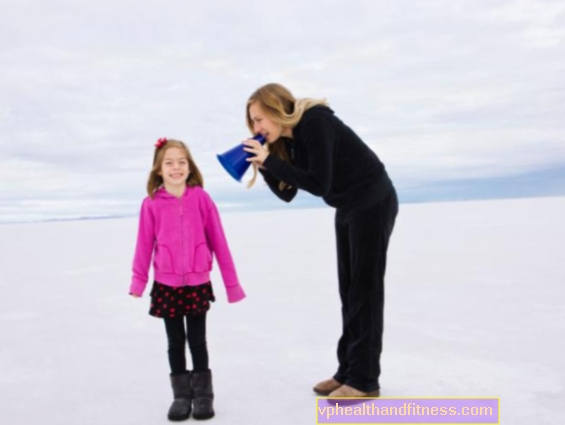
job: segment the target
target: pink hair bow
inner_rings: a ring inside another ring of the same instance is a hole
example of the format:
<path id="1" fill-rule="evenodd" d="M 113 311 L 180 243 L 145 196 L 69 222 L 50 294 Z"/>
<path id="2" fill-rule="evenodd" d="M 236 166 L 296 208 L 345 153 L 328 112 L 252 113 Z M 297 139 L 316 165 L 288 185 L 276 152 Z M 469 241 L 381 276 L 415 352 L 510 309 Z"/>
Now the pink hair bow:
<path id="1" fill-rule="evenodd" d="M 167 143 L 167 138 L 162 137 L 164 138 L 159 138 L 155 144 L 155 147 L 159 149 L 165 144 Z"/>

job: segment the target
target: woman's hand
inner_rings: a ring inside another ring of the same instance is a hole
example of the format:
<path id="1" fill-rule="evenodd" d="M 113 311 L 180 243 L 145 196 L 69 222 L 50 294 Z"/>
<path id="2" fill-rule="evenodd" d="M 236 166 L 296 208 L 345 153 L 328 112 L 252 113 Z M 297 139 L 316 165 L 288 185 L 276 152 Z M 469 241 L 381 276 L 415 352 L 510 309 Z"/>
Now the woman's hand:
<path id="1" fill-rule="evenodd" d="M 139 298 L 141 297 L 135 294 L 131 293 L 130 294 L 131 296 L 135 298 Z"/>
<path id="2" fill-rule="evenodd" d="M 263 163 L 269 154 L 267 148 L 260 144 L 257 140 L 251 139 L 247 139 L 242 143 L 246 146 L 243 150 L 251 154 L 256 155 L 245 160 L 249 161 L 247 162 L 252 162 L 261 168 L 263 168 Z"/>

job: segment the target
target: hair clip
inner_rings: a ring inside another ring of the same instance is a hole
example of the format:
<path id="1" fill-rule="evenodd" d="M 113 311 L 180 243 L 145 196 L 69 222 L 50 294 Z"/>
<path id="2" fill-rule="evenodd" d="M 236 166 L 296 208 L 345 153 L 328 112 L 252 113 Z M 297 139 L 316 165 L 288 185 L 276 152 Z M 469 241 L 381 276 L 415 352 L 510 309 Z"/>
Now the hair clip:
<path id="1" fill-rule="evenodd" d="M 163 138 L 165 137 L 158 139 L 154 146 L 159 149 L 164 145 L 167 143 L 167 138 Z"/>

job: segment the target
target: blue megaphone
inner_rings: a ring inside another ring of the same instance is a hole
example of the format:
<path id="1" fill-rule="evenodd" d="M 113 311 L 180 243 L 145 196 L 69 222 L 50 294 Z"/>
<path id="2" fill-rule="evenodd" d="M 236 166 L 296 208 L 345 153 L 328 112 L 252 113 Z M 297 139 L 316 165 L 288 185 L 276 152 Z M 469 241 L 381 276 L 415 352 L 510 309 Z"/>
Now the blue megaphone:
<path id="1" fill-rule="evenodd" d="M 216 154 L 219 161 L 224 168 L 236 181 L 241 182 L 241 179 L 249 167 L 251 163 L 245 160 L 253 156 L 253 155 L 243 150 L 244 144 L 240 144 L 222 154 Z M 251 139 L 259 141 L 263 145 L 266 141 L 265 137 L 260 134 L 258 134 Z"/>

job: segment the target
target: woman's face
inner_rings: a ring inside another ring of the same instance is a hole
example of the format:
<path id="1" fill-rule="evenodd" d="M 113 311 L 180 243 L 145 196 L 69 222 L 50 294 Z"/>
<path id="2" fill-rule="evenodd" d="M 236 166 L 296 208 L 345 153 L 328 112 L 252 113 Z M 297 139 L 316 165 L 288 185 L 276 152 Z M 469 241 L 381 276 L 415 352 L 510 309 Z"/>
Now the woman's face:
<path id="1" fill-rule="evenodd" d="M 266 139 L 266 143 L 272 143 L 279 139 L 282 136 L 288 137 L 293 133 L 288 129 L 284 128 L 267 116 L 256 101 L 249 106 L 249 115 L 253 125 L 253 130 L 254 134 L 262 134 Z"/>

